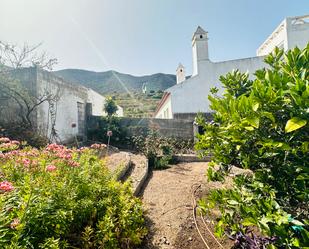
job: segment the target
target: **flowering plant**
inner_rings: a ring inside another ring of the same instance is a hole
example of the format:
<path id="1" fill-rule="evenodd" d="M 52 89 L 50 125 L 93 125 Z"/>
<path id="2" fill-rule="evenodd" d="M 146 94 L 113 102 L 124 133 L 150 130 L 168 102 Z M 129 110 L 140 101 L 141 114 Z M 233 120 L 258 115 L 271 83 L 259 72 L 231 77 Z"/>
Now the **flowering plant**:
<path id="1" fill-rule="evenodd" d="M 142 238 L 145 234 L 142 205 L 139 199 L 134 198 L 129 183 L 122 184 L 114 180 L 102 160 L 97 157 L 97 151 L 106 145 L 95 145 L 91 148 L 71 149 L 55 144 L 51 144 L 40 150 L 30 147 L 21 148 L 20 143 L 6 138 L 0 138 L 0 248 L 118 248 L 128 247 L 140 243 Z"/>

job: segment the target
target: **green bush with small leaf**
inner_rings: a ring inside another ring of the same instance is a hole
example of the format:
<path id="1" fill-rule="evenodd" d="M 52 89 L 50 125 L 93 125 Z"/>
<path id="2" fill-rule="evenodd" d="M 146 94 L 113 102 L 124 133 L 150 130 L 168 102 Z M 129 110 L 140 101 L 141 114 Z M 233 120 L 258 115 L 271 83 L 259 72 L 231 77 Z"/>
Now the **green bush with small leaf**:
<path id="1" fill-rule="evenodd" d="M 213 154 L 213 165 L 218 165 L 219 169 L 210 168 L 208 174 L 209 180 L 223 180 L 233 166 L 251 170 L 249 174 L 234 177 L 234 188 L 212 191 L 207 199 L 201 201 L 200 206 L 206 212 L 215 207 L 219 208 L 221 215 L 216 225 L 216 234 L 221 237 L 226 234 L 235 241 L 235 248 L 304 248 L 309 246 L 309 192 L 308 188 L 309 174 L 309 44 L 302 50 L 296 48 L 286 53 L 278 49 L 264 59 L 268 67 L 255 72 L 255 79 L 251 80 L 248 75 L 235 70 L 220 78 L 225 90 L 223 96 L 217 95 L 215 88 L 209 98 L 214 115 L 214 121 L 206 123 L 200 120 L 205 130 L 205 134 L 200 136 L 196 148 L 202 155 Z"/>
<path id="2" fill-rule="evenodd" d="M 150 166 L 156 169 L 162 169 L 167 168 L 168 164 L 172 163 L 174 154 L 181 154 L 190 153 L 193 149 L 194 145 L 193 140 L 189 140 L 171 137 L 166 137 L 161 135 L 154 130 L 147 130 L 144 135 L 139 136 L 135 136 L 131 137 L 135 150 L 144 154 L 148 158 Z"/>

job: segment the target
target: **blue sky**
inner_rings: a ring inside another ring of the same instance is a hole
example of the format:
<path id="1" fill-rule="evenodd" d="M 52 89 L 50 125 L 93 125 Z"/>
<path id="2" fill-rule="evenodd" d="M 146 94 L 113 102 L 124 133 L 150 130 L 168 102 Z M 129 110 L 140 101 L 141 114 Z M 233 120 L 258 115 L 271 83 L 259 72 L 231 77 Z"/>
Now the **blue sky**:
<path id="1" fill-rule="evenodd" d="M 292 16 L 309 14 L 309 0 L 25 0 L 0 0 L 0 40 L 20 44 L 26 42 L 33 45 L 43 41 L 42 49 L 46 50 L 52 57 L 58 58 L 59 63 L 55 69 L 72 68 L 79 68 L 98 71 L 115 70 L 126 73 L 138 75 L 150 74 L 159 72 L 174 73 L 179 61 L 187 67 L 187 74 L 191 74 L 192 65 L 191 38 L 198 24 L 209 32 L 209 53 L 212 61 L 219 61 L 254 56 L 257 48 L 286 16 Z"/>

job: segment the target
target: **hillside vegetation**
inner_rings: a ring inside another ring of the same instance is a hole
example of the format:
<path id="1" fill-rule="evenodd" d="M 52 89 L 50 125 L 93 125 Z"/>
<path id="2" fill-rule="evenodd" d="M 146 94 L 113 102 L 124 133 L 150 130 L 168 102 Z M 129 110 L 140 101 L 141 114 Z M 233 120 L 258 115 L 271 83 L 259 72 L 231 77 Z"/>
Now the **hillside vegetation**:
<path id="1" fill-rule="evenodd" d="M 155 113 L 156 107 L 160 100 L 162 96 L 162 91 L 157 91 L 159 92 L 154 92 L 146 94 L 135 92 L 132 94 L 121 93 L 113 94 L 113 98 L 115 99 L 116 103 L 124 108 L 124 116 L 129 117 L 153 117 L 154 113 Z"/>

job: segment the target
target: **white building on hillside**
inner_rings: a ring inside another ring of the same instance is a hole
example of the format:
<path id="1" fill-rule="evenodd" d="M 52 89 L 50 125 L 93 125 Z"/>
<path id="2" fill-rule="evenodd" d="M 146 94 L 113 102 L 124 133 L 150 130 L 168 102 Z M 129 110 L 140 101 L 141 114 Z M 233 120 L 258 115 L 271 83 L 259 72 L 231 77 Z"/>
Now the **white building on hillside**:
<path id="1" fill-rule="evenodd" d="M 276 46 L 287 50 L 297 46 L 301 48 L 305 47 L 309 40 L 309 15 L 305 16 L 286 18 L 257 50 L 257 56 L 255 57 L 232 60 L 220 62 L 212 62 L 209 57 L 208 48 L 208 34 L 200 27 L 198 27 L 192 38 L 193 64 L 193 73 L 191 77 L 186 80 L 185 69 L 180 63 L 176 71 L 177 85 L 167 89 L 157 107 L 155 118 L 172 119 L 193 119 L 198 112 L 206 113 L 210 112 L 208 97 L 211 88 L 215 87 L 222 89 L 219 77 L 233 70 L 238 69 L 243 72 L 248 72 L 252 74 L 258 69 L 265 67 L 264 56 L 273 51 Z"/>

